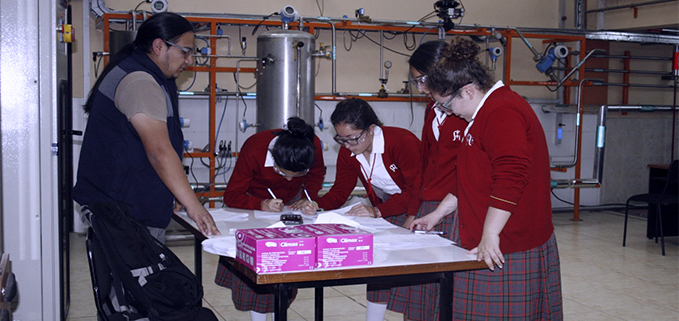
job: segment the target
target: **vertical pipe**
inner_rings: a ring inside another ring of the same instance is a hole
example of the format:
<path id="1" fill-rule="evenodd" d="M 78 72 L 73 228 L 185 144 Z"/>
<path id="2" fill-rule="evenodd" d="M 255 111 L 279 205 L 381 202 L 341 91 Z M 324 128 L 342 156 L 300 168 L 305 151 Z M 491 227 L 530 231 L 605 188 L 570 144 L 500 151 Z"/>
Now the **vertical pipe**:
<path id="1" fill-rule="evenodd" d="M 337 92 L 336 83 L 336 78 L 337 76 L 336 72 L 337 68 L 336 63 L 336 31 L 335 26 L 333 22 L 330 22 L 330 23 L 332 30 L 332 90 L 331 95 L 335 96 Z"/>
<path id="2" fill-rule="evenodd" d="M 379 61 L 380 71 L 379 78 L 383 78 L 384 73 L 383 69 L 384 49 L 384 43 L 383 30 L 381 30 L 379 31 L 380 41 L 380 63 Z"/>
<path id="3" fill-rule="evenodd" d="M 626 51 L 625 50 L 624 55 L 626 58 L 623 59 L 623 69 L 628 72 L 623 73 L 623 82 L 626 86 L 622 86 L 622 96 L 621 105 L 625 105 L 629 104 L 629 93 L 630 75 L 630 71 L 631 53 L 630 51 Z"/>
<path id="4" fill-rule="evenodd" d="M 208 119 L 209 117 L 209 130 L 208 145 L 210 148 L 209 165 L 209 176 L 208 180 L 209 184 L 209 193 L 208 197 L 214 194 L 215 190 L 215 151 L 215 135 L 216 131 L 215 127 L 216 113 L 216 75 L 217 57 L 211 57 L 210 65 L 209 78 L 210 79 L 209 84 L 210 90 Z M 216 51 L 217 45 L 216 43 L 217 37 L 210 37 L 210 45 L 215 51 L 215 56 L 219 54 Z M 210 35 L 217 35 L 217 23 L 210 23 Z M 210 200 L 209 207 L 212 208 L 216 205 L 214 202 Z"/>
<path id="5" fill-rule="evenodd" d="M 673 69 L 674 87 L 673 91 L 672 122 L 671 147 L 671 151 L 670 160 L 675 160 L 675 135 L 676 121 L 677 99 L 677 88 L 679 80 L 679 45 L 675 45 L 675 51 L 673 57 Z"/>
<path id="6" fill-rule="evenodd" d="M 606 122 L 607 110 L 607 106 L 601 106 L 598 113 L 598 121 L 596 139 L 596 156 L 594 164 L 593 172 L 596 176 L 597 181 L 600 185 L 603 181 L 603 169 L 604 163 L 605 141 Z"/>

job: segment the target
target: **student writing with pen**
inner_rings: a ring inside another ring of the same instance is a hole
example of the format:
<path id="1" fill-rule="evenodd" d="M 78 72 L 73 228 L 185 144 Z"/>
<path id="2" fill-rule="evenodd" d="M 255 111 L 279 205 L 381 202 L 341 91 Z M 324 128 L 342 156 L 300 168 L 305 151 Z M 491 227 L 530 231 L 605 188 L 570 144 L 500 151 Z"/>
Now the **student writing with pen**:
<path id="1" fill-rule="evenodd" d="M 335 141 L 341 146 L 337 160 L 337 172 L 333 186 L 327 194 L 317 200 L 319 206 L 327 210 L 341 207 L 346 202 L 359 179 L 365 187 L 370 204 L 359 204 L 348 211 L 347 215 L 374 217 L 381 217 L 399 226 L 409 226 L 419 206 L 419 199 L 413 196 L 420 189 L 421 173 L 420 140 L 406 129 L 384 126 L 368 103 L 362 99 L 351 98 L 338 103 L 330 118 L 336 132 Z M 373 320 L 372 314 L 377 315 L 376 319 L 382 320 L 391 287 L 387 285 L 369 285 L 367 294 L 368 304 L 368 320 Z"/>
<path id="2" fill-rule="evenodd" d="M 253 135 L 245 141 L 224 194 L 224 204 L 229 207 L 277 212 L 282 211 L 285 205 L 295 206 L 306 214 L 316 213 L 318 206 L 311 198 L 307 198 L 304 192 L 305 188 L 310 195 L 317 195 L 325 176 L 325 169 L 320 141 L 315 135 L 312 127 L 299 118 L 294 117 L 289 119 L 285 128 L 274 130 L 266 130 Z M 250 311 L 251 320 L 266 320 L 266 313 L 274 311 L 273 294 L 255 291 L 243 281 L 233 274 L 225 266 L 219 264 L 215 282 L 232 290 L 232 299 L 236 308 L 241 311 Z M 290 297 L 294 299 L 296 291 Z"/>

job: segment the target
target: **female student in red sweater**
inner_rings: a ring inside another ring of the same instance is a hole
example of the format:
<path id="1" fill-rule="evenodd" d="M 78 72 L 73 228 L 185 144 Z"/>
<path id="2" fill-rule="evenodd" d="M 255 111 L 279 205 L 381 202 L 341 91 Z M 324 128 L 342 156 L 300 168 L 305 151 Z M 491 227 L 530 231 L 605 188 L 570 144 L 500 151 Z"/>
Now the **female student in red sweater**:
<path id="1" fill-rule="evenodd" d="M 308 201 L 304 193 L 305 188 L 313 198 L 321 188 L 325 173 L 325 169 L 320 141 L 312 127 L 299 118 L 294 117 L 289 119 L 285 128 L 277 130 L 266 130 L 253 135 L 245 141 L 224 194 L 224 204 L 228 207 L 276 212 L 280 212 L 285 204 L 293 204 L 306 214 L 315 213 L 318 208 L 316 203 Z M 232 289 L 232 299 L 237 310 L 250 312 L 252 321 L 266 320 L 266 314 L 274 311 L 273 294 L 253 289 L 220 263 L 216 274 L 215 283 Z M 277 198 L 273 198 L 268 191 L 269 187 Z"/>
<path id="2" fill-rule="evenodd" d="M 422 184 L 417 196 L 421 203 L 416 217 L 421 217 L 435 210 L 448 193 L 456 194 L 456 166 L 457 154 L 462 142 L 462 133 L 467 125 L 466 120 L 453 116 L 449 116 L 432 101 L 426 108 L 421 140 L 423 162 L 422 177 Z M 390 310 L 404 314 L 406 319 L 412 321 L 419 321 L 438 320 L 439 306 L 439 282 L 426 283 L 425 284 L 399 287 L 392 290 L 388 306 Z M 446 41 L 439 40 L 424 42 L 415 50 L 409 59 L 411 82 L 419 91 L 431 98 L 431 94 L 425 83 L 428 75 L 449 45 Z M 449 215 L 445 216 L 441 223 L 435 226 L 434 230 L 446 232 L 443 236 L 459 244 L 460 240 L 458 231 L 457 212 L 453 212 Z"/>
<path id="3" fill-rule="evenodd" d="M 448 113 L 462 118 L 469 122 L 463 134 L 463 144 L 458 153 L 457 168 L 457 197 L 449 195 L 434 212 L 413 222 L 412 228 L 430 229 L 457 206 L 459 213 L 460 244 L 488 265 L 488 269 L 455 273 L 454 282 L 453 319 L 486 319 L 557 320 L 563 319 L 559 258 L 552 222 L 550 196 L 550 166 L 547 146 L 543 129 L 531 107 L 523 98 L 499 81 L 495 83 L 477 57 L 480 49 L 472 40 L 458 39 L 445 53 L 425 81 L 439 107 Z"/>
<path id="4" fill-rule="evenodd" d="M 346 202 L 359 178 L 366 189 L 371 205 L 357 204 L 346 214 L 355 216 L 381 217 L 399 226 L 409 226 L 417 211 L 420 202 L 416 196 L 420 188 L 421 174 L 420 140 L 410 132 L 401 128 L 383 126 L 375 113 L 368 103 L 361 99 L 351 98 L 338 103 L 331 117 L 331 121 L 337 134 L 334 138 L 337 143 L 341 145 L 337 160 L 337 172 L 334 184 L 328 193 L 317 200 L 319 207 L 326 209 L 332 209 L 340 207 Z M 367 295 L 368 299 L 368 320 L 372 319 L 370 314 L 375 313 L 383 317 L 389 295 L 389 286 L 369 286 Z"/>

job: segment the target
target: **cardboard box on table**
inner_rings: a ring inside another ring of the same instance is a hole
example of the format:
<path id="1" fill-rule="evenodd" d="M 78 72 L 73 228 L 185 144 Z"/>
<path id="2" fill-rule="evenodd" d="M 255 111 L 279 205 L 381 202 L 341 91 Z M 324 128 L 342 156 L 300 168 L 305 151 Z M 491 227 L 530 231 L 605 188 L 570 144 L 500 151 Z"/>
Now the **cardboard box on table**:
<path id="1" fill-rule="evenodd" d="M 236 245 L 237 251 L 236 260 L 242 263 L 254 271 L 261 274 L 268 273 L 289 271 L 310 270 L 314 268 L 315 260 L 315 238 L 312 236 L 298 229 L 285 227 L 286 228 L 266 228 L 244 229 L 236 230 Z"/>
<path id="2" fill-rule="evenodd" d="M 316 237 L 315 266 L 319 268 L 338 267 L 360 265 L 371 265 L 373 262 L 373 235 L 356 228 L 342 224 L 312 224 L 296 226 L 296 228 Z"/>

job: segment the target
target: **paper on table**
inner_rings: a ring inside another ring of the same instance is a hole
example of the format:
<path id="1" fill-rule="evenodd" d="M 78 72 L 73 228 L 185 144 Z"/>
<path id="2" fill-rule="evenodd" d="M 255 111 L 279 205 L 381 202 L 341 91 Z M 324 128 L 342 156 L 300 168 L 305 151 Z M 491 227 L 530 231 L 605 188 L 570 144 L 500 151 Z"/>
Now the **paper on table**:
<path id="1" fill-rule="evenodd" d="M 355 227 L 360 227 L 361 224 L 345 216 L 332 212 L 325 212 L 319 214 L 314 223 L 317 224 L 330 224 L 328 223 L 337 224 L 344 224 Z"/>
<path id="2" fill-rule="evenodd" d="M 210 209 L 208 210 L 212 216 L 214 221 L 227 221 L 234 222 L 247 221 L 249 216 L 247 213 L 237 212 L 231 212 L 225 209 L 221 208 L 219 209 Z"/>
<path id="3" fill-rule="evenodd" d="M 236 241 L 234 235 L 229 236 L 212 238 L 207 239 L 202 242 L 203 250 L 213 254 L 226 256 L 235 258 L 236 254 Z"/>
<path id="4" fill-rule="evenodd" d="M 375 235 L 373 240 L 375 248 L 379 248 L 385 250 L 395 250 L 419 248 L 434 247 L 440 247 L 449 246 L 456 243 L 437 235 L 421 234 L 398 234 L 396 235 Z"/>
<path id="5" fill-rule="evenodd" d="M 235 258 L 237 250 L 236 247 L 236 241 L 234 235 L 228 235 L 230 236 L 218 237 L 210 238 L 202 242 L 203 250 L 213 254 L 226 256 Z M 287 227 L 280 221 L 267 227 L 268 228 L 283 227 Z"/>

